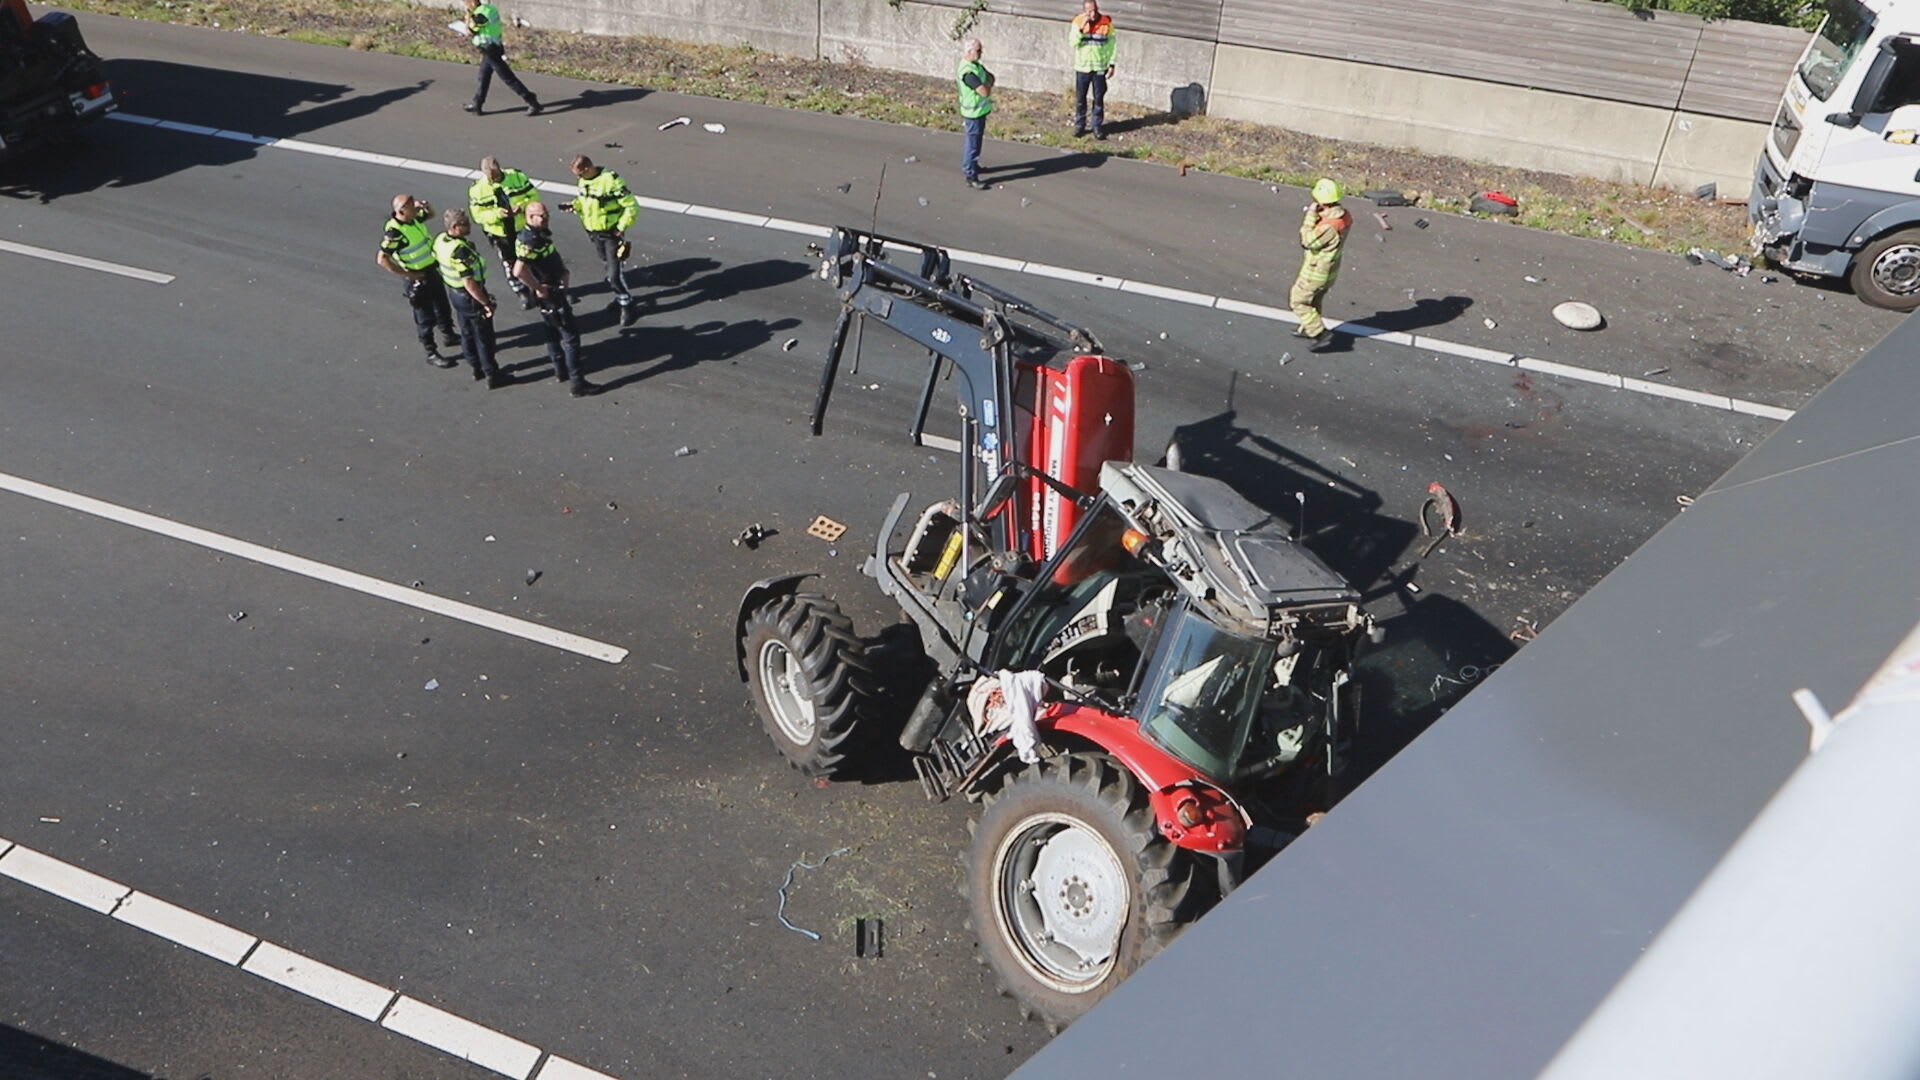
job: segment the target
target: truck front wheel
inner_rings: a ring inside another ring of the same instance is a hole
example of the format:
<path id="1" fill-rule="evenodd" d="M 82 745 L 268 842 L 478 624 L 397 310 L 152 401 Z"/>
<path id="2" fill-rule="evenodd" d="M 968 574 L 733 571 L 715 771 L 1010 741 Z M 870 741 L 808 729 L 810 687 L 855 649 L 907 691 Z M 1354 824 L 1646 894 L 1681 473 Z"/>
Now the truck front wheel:
<path id="1" fill-rule="evenodd" d="M 1076 753 L 1049 760 L 1013 776 L 989 802 L 976 825 L 966 862 L 966 893 L 981 957 L 1025 1015 L 1040 1019 L 1056 1030 L 1078 1018 L 1157 952 L 1197 915 L 1207 894 L 1198 881 L 1196 857 L 1168 842 L 1159 832 L 1140 784 L 1103 754 Z"/>
<path id="2" fill-rule="evenodd" d="M 1854 259 L 1849 279 L 1851 286 L 1859 298 L 1870 305 L 1906 313 L 1920 307 L 1920 229 L 1905 229 L 1880 238 L 1867 245 Z"/>

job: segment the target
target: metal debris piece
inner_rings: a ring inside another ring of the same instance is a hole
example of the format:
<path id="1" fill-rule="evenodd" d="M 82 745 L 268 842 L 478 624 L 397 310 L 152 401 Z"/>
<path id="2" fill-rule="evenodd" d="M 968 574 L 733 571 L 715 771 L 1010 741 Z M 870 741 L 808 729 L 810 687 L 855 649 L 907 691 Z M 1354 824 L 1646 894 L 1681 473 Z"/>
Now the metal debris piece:
<path id="1" fill-rule="evenodd" d="M 744 546 L 751 550 L 756 548 L 761 541 L 776 534 L 777 530 L 769 530 L 759 523 L 755 523 L 742 530 L 732 542 L 734 546 Z"/>
<path id="2" fill-rule="evenodd" d="M 907 164 L 911 164 L 915 163 L 919 160 L 917 155 L 908 155 L 903 159 L 903 163 Z"/>
<path id="3" fill-rule="evenodd" d="M 808 527 L 807 534 L 831 543 L 836 542 L 844 535 L 848 527 L 844 524 L 822 515 L 816 517 Z"/>
<path id="4" fill-rule="evenodd" d="M 248 614 L 244 611 L 229 612 L 229 619 L 236 623 L 245 619 Z"/>
<path id="5" fill-rule="evenodd" d="M 604 148 L 613 149 L 624 149 L 623 144 L 615 142 L 607 142 L 602 144 Z"/>
<path id="6" fill-rule="evenodd" d="M 1668 367 L 1659 367 L 1659 368 L 1648 370 L 1643 373 L 1643 377 L 1652 377 L 1668 373 L 1671 369 Z"/>
<path id="7" fill-rule="evenodd" d="M 1532 275 L 1524 275 L 1524 281 L 1531 284 L 1542 284 L 1542 280 Z"/>
<path id="8" fill-rule="evenodd" d="M 430 678 L 423 688 L 426 691 L 433 691 L 438 689 L 440 684 L 436 678 Z"/>
<path id="9" fill-rule="evenodd" d="M 1372 216 L 1382 230 L 1391 231 L 1392 227 L 1386 215 L 1382 212 L 1374 211 Z"/>
<path id="10" fill-rule="evenodd" d="M 673 452 L 673 456 L 678 457 L 684 457 L 691 456 L 696 452 L 689 446 L 683 446 L 678 448 Z"/>
<path id="11" fill-rule="evenodd" d="M 1278 361 L 1281 367 L 1291 363 L 1294 358 L 1290 351 L 1284 351 Z"/>
<path id="12" fill-rule="evenodd" d="M 543 576 L 541 571 L 529 568 L 524 576 L 525 585 L 531 586 Z"/>
<path id="13" fill-rule="evenodd" d="M 884 922 L 878 917 L 862 917 L 855 920 L 855 957 L 878 959 L 884 956 Z"/>
<path id="14" fill-rule="evenodd" d="M 1497 324 L 1495 320 L 1489 317 L 1490 318 L 1483 318 L 1484 325 L 1489 329 L 1493 329 L 1497 327 Z"/>
<path id="15" fill-rule="evenodd" d="M 848 853 L 851 848 L 843 847 L 833 851 L 822 857 L 818 863 L 810 863 L 800 860 L 792 864 L 782 885 L 778 890 L 779 903 L 777 910 L 777 916 L 782 925 L 815 941 L 819 941 L 822 937 L 819 933 L 794 925 L 785 917 L 784 912 L 788 899 L 787 890 L 793 883 L 795 873 L 800 869 L 817 870 L 827 861 L 833 857 Z"/>
<path id="16" fill-rule="evenodd" d="M 703 124 L 704 130 L 710 133 L 719 134 L 724 134 L 727 130 L 724 124 L 718 123 L 711 122 Z"/>
<path id="17" fill-rule="evenodd" d="M 1428 228 L 1430 223 L 1427 219 L 1421 218 L 1417 218 L 1414 223 L 1416 228 L 1424 230 Z"/>
<path id="18" fill-rule="evenodd" d="M 1529 643 L 1536 639 L 1539 632 L 1536 621 L 1522 617 L 1517 617 L 1520 626 L 1508 634 L 1510 640 L 1519 644 Z"/>
<path id="19" fill-rule="evenodd" d="M 852 186 L 852 182 L 845 182 L 837 185 L 837 189 L 839 192 L 844 194 L 849 192 Z"/>
<path id="20" fill-rule="evenodd" d="M 782 351 L 791 351 L 798 345 L 798 338 L 789 338 L 782 344 Z"/>
<path id="21" fill-rule="evenodd" d="M 483 542 L 488 543 L 492 543 L 496 542 L 496 536 L 489 534 L 483 538 Z"/>
<path id="22" fill-rule="evenodd" d="M 664 131 L 678 126 L 691 124 L 691 117 L 681 116 L 675 118 L 660 125 L 657 130 Z"/>
<path id="23" fill-rule="evenodd" d="M 924 195 L 916 198 L 918 205 L 922 207 L 926 207 L 930 205 L 929 201 Z"/>

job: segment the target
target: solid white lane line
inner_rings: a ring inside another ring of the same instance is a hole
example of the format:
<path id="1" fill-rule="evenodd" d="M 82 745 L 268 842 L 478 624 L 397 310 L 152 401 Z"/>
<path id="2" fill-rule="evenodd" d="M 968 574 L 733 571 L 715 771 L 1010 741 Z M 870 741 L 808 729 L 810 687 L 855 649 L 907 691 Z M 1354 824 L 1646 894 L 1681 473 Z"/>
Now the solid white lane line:
<path id="1" fill-rule="evenodd" d="M 542 1054 L 538 1048 L 410 997 L 402 996 L 387 1013 L 382 1026 L 457 1057 L 518 1080 L 526 1080 Z"/>
<path id="2" fill-rule="evenodd" d="M 567 1059 L 556 1057 L 549 1057 L 535 1076 L 533 1080 L 617 1080 L 607 1074 L 584 1067 Z"/>
<path id="3" fill-rule="evenodd" d="M 107 273 L 162 285 L 170 283 L 176 279 L 174 275 L 152 271 L 126 265 L 8 241 L 0 241 L 0 250 L 44 260 Z"/>
<path id="4" fill-rule="evenodd" d="M 132 891 L 128 887 L 28 848 L 13 846 L 0 860 L 0 874 L 102 914 L 109 914 Z"/>
<path id="5" fill-rule="evenodd" d="M 112 917 L 166 940 L 201 953 L 230 965 L 238 965 L 259 939 L 231 927 L 154 897 L 135 891 L 114 910 Z"/>
<path id="6" fill-rule="evenodd" d="M 1610 373 L 1600 372 L 1530 357 L 1521 356 L 1515 359 L 1515 367 L 1574 380 L 1589 382 L 1617 389 L 1623 389 L 1622 377 Z"/>
<path id="7" fill-rule="evenodd" d="M 271 942 L 263 941 L 242 966 L 243 970 L 368 1021 L 376 1021 L 397 996 L 394 991 L 286 949 Z"/>
<path id="8" fill-rule="evenodd" d="M 1093 286 L 1110 288 L 1294 324 L 1299 320 L 1287 310 L 1042 263 L 1032 263 L 983 253 L 950 251 L 951 258 Z M 1694 391 L 1664 392 L 1679 389 L 1568 365 L 1556 364 L 1536 370 L 1636 393 L 1776 420 L 1791 419 L 1793 411 L 1750 401 Z M 1436 338 L 1380 330 L 1361 323 L 1328 320 L 1329 326 L 1348 335 L 1511 367 L 1525 360 L 1515 354 Z M 754 214 L 654 198 L 637 197 L 640 207 L 671 213 L 723 220 L 749 226 L 830 236 L 830 227 L 794 228 L 806 224 Z M 107 115 L 113 120 L 258 143 L 280 149 L 331 156 L 387 157 L 299 140 L 261 138 L 116 112 Z M 408 161 L 401 161 L 398 167 L 439 173 L 451 168 Z M 572 187 L 534 180 L 541 190 L 573 192 Z M 470 170 L 459 170 L 459 175 L 472 175 Z"/>
<path id="9" fill-rule="evenodd" d="M 628 655 L 627 649 L 547 627 L 242 540 L 0 472 L 0 489 L 99 517 L 428 612 L 616 665 Z"/>
<path id="10" fill-rule="evenodd" d="M 962 249 L 947 249 L 951 261 L 985 266 L 991 268 L 1023 273 L 1027 265 L 1027 261 Z"/>
<path id="11" fill-rule="evenodd" d="M 832 230 L 828 227 L 779 218 L 769 218 L 763 223 L 766 228 L 822 238 L 831 237 Z"/>

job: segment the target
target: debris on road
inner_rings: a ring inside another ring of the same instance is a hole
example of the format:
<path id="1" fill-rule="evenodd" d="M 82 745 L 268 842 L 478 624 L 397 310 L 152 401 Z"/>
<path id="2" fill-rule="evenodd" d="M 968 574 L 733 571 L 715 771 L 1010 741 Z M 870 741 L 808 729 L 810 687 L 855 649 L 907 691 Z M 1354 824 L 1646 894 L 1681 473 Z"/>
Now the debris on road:
<path id="1" fill-rule="evenodd" d="M 1688 263 L 1695 265 L 1706 263 L 1742 277 L 1748 276 L 1754 266 L 1748 257 L 1740 254 L 1729 255 L 1706 248 L 1694 247 L 1684 254 Z"/>
<path id="2" fill-rule="evenodd" d="M 1397 207 L 1414 205 L 1415 201 L 1399 191 L 1381 190 L 1363 190 L 1360 195 L 1380 207 Z"/>
<path id="3" fill-rule="evenodd" d="M 228 614 L 229 620 L 236 623 L 245 619 L 247 615 L 245 611 L 237 611 Z"/>
<path id="4" fill-rule="evenodd" d="M 614 149 L 624 149 L 623 144 L 615 142 L 607 142 L 603 143 L 603 148 Z"/>
<path id="5" fill-rule="evenodd" d="M 727 130 L 724 124 L 711 122 L 703 124 L 704 130 L 710 133 L 717 134 L 724 134 Z"/>
<path id="6" fill-rule="evenodd" d="M 1424 218 L 1417 218 L 1414 223 L 1415 227 L 1422 230 L 1429 228 L 1430 222 Z"/>
<path id="7" fill-rule="evenodd" d="M 1489 317 L 1487 318 L 1483 318 L 1483 322 L 1486 328 L 1493 329 L 1497 327 L 1497 322 Z"/>
<path id="8" fill-rule="evenodd" d="M 744 546 L 751 550 L 756 549 L 759 543 L 769 537 L 777 534 L 777 530 L 769 530 L 759 523 L 755 523 L 743 529 L 732 541 L 733 546 Z"/>
<path id="9" fill-rule="evenodd" d="M 1532 275 L 1524 275 L 1524 281 L 1531 284 L 1542 284 L 1543 280 Z"/>
<path id="10" fill-rule="evenodd" d="M 791 351 L 798 345 L 798 338 L 789 338 L 782 344 L 782 351 Z"/>
<path id="11" fill-rule="evenodd" d="M 1504 216 L 1516 216 L 1519 211 L 1517 199 L 1501 191 L 1485 191 L 1473 196 L 1469 204 L 1469 209 L 1475 213 L 1483 213 Z"/>
<path id="12" fill-rule="evenodd" d="M 678 126 L 691 124 L 691 117 L 681 116 L 675 118 L 660 125 L 657 130 L 661 131 L 665 131 Z"/>
<path id="13" fill-rule="evenodd" d="M 919 160 L 917 155 L 908 155 L 903 159 L 903 163 L 907 164 L 911 164 L 915 163 Z"/>
<path id="14" fill-rule="evenodd" d="M 531 586 L 543 576 L 541 571 L 529 568 L 524 576 L 525 585 Z"/>
<path id="15" fill-rule="evenodd" d="M 682 445 L 673 452 L 673 456 L 678 457 L 686 457 L 694 455 L 697 452 L 689 446 Z"/>
<path id="16" fill-rule="evenodd" d="M 852 182 L 844 182 L 836 186 L 837 190 L 841 193 L 845 194 L 850 192 L 852 186 Z"/>
<path id="17" fill-rule="evenodd" d="M 438 689 L 440 684 L 436 678 L 430 678 L 423 688 L 426 691 L 434 691 Z"/>
<path id="18" fill-rule="evenodd" d="M 836 541 L 844 535 L 848 527 L 844 524 L 823 515 L 818 515 L 808 527 L 807 534 L 831 543 Z"/>
<path id="19" fill-rule="evenodd" d="M 496 536 L 489 534 L 484 537 L 483 542 L 488 543 L 492 543 L 496 542 Z"/>
<path id="20" fill-rule="evenodd" d="M 1695 189 L 1692 194 L 1698 199 L 1705 201 L 1714 201 L 1717 197 L 1717 182 L 1709 182 Z"/>
<path id="21" fill-rule="evenodd" d="M 878 917 L 864 917 L 855 919 L 855 957 L 878 959 L 884 956 L 884 921 Z"/>
<path id="22" fill-rule="evenodd" d="M 1279 361 L 1280 366 L 1285 366 L 1293 361 L 1293 356 L 1290 351 L 1283 351 Z"/>
<path id="23" fill-rule="evenodd" d="M 1392 227 L 1387 217 L 1384 213 L 1376 211 L 1371 214 L 1382 230 L 1391 231 Z"/>
<path id="24" fill-rule="evenodd" d="M 62 823 L 62 818 L 55 816 L 41 816 L 38 820 L 42 823 Z"/>
<path id="25" fill-rule="evenodd" d="M 1643 377 L 1652 377 L 1668 373 L 1671 369 L 1668 367 L 1660 367 L 1643 372 Z"/>
<path id="26" fill-rule="evenodd" d="M 821 940 L 821 934 L 795 925 L 786 918 L 784 912 L 788 899 L 787 890 L 793 883 L 795 873 L 800 869 L 817 870 L 827 861 L 833 857 L 848 853 L 851 848 L 843 847 L 833 851 L 822 857 L 818 863 L 810 863 L 800 860 L 792 864 L 787 873 L 785 880 L 778 890 L 779 903 L 777 909 L 777 919 L 788 929 L 801 934 L 815 941 Z"/>
<path id="27" fill-rule="evenodd" d="M 1578 331 L 1593 331 L 1601 328 L 1605 322 L 1603 315 L 1594 305 L 1580 301 L 1567 301 L 1555 306 L 1552 310 L 1553 317 L 1565 327 Z"/>
<path id="28" fill-rule="evenodd" d="M 1421 506 L 1420 517 L 1423 531 L 1434 538 L 1422 552 L 1421 559 L 1429 557 L 1443 541 L 1458 534 L 1460 514 L 1458 502 L 1441 483 L 1435 481 L 1428 484 L 1428 496 Z M 1430 514 L 1438 514 L 1438 527 L 1430 518 Z"/>

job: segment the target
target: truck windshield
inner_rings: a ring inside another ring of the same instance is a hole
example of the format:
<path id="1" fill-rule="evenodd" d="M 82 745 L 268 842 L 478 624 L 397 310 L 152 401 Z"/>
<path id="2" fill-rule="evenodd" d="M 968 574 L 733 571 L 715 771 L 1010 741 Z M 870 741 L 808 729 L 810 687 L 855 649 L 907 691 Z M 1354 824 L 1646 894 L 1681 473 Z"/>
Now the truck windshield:
<path id="1" fill-rule="evenodd" d="M 1274 642 L 1232 635 L 1210 624 L 1185 607 L 1164 636 L 1140 699 L 1143 731 L 1170 752 L 1211 777 L 1223 780 L 1233 777 L 1274 665 Z"/>
<path id="2" fill-rule="evenodd" d="M 1875 16 L 1857 0 L 1833 0 L 1829 13 L 1796 70 L 1814 97 L 1824 103 L 1833 95 L 1851 64 L 1873 32 Z"/>

